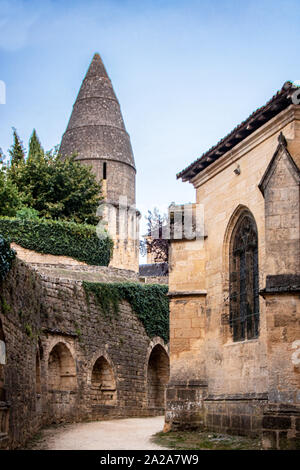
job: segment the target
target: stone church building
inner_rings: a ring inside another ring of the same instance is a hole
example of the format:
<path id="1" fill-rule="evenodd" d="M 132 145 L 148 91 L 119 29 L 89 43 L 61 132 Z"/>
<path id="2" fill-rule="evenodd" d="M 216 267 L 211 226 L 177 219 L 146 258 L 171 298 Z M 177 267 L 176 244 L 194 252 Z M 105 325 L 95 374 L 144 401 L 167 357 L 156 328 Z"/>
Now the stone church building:
<path id="1" fill-rule="evenodd" d="M 216 431 L 247 435 L 262 435 L 265 448 L 295 448 L 300 446 L 300 159 L 300 120 L 299 89 L 287 81 L 281 90 L 270 100 L 213 147 L 176 176 L 194 185 L 196 193 L 196 206 L 201 206 L 204 217 L 204 230 L 201 238 L 173 240 L 171 244 L 169 284 L 170 308 L 170 349 L 171 371 L 167 392 L 166 429 L 205 428 Z"/>

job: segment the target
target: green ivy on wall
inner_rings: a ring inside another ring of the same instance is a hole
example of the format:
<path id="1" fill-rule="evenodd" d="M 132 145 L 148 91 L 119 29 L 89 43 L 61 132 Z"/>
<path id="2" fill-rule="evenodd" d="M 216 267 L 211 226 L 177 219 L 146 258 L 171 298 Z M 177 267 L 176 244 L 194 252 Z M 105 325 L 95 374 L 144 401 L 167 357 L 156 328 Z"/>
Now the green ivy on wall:
<path id="1" fill-rule="evenodd" d="M 13 261 L 15 257 L 15 251 L 10 249 L 10 245 L 0 234 L 0 282 L 3 281 L 10 269 Z"/>
<path id="2" fill-rule="evenodd" d="M 96 227 L 91 225 L 78 224 L 73 222 L 46 220 L 48 219 L 36 219 L 0 217 L 0 233 L 11 240 L 24 248 L 36 251 L 40 253 L 56 255 L 68 256 L 91 265 L 108 266 L 112 254 L 113 246 L 113 242 L 109 236 L 104 239 L 99 239 L 96 232 Z"/>
<path id="3" fill-rule="evenodd" d="M 101 313 L 108 317 L 112 314 L 118 315 L 120 302 L 124 300 L 128 302 L 137 316 L 142 322 L 149 337 L 159 336 L 167 342 L 169 338 L 169 301 L 167 296 L 168 286 L 164 285 L 154 284 L 122 283 L 96 283 L 83 281 L 82 285 L 85 291 L 87 298 L 87 302 L 90 303 L 90 296 L 93 295 L 95 303 L 100 307 Z"/>

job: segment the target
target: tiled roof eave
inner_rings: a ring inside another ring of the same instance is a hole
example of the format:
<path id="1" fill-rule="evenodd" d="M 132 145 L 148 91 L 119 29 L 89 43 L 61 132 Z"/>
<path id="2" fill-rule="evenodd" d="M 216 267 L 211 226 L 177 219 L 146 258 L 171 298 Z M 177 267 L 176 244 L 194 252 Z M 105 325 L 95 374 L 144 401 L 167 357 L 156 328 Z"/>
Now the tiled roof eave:
<path id="1" fill-rule="evenodd" d="M 177 179 L 181 178 L 184 182 L 190 180 L 227 152 L 235 147 L 239 143 L 286 108 L 292 103 L 291 98 L 292 93 L 298 88 L 293 86 L 291 82 L 286 82 L 280 91 L 278 91 L 267 104 L 258 109 L 226 136 L 210 149 L 186 168 L 177 174 Z"/>

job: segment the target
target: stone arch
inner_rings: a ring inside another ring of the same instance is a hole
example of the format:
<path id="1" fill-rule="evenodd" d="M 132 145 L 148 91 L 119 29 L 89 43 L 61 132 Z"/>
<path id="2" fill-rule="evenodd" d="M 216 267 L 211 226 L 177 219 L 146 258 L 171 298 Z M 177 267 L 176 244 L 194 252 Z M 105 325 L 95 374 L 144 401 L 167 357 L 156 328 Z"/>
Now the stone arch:
<path id="1" fill-rule="evenodd" d="M 251 211 L 245 206 L 239 205 L 231 217 L 225 233 L 224 245 L 225 269 L 226 275 L 225 286 L 225 290 L 227 294 L 227 299 L 229 323 L 232 335 L 234 341 L 241 341 L 247 339 L 252 339 L 258 337 L 259 311 L 259 282 L 258 259 L 258 232 L 255 219 Z"/>
<path id="2" fill-rule="evenodd" d="M 69 349 L 66 344 L 62 342 L 58 342 L 52 349 L 49 355 L 48 362 L 48 390 L 53 391 L 72 391 L 76 390 L 77 386 L 77 381 L 76 366 L 75 361 Z"/>
<path id="3" fill-rule="evenodd" d="M 165 389 L 169 379 L 170 367 L 169 362 L 169 358 L 166 347 L 161 339 L 155 338 L 152 342 L 152 348 L 147 360 L 147 404 L 149 408 L 154 408 L 165 409 Z"/>
<path id="4" fill-rule="evenodd" d="M 230 218 L 226 228 L 224 237 L 223 246 L 223 270 L 227 275 L 227 288 L 229 288 L 229 262 L 230 244 L 233 231 L 239 219 L 243 213 L 250 213 L 254 219 L 253 214 L 247 206 L 239 204 L 235 209 Z"/>
<path id="5" fill-rule="evenodd" d="M 94 363 L 92 368 L 91 377 L 91 398 L 92 404 L 96 404 L 111 405 L 115 404 L 117 399 L 117 390 L 115 376 L 113 368 L 108 359 L 104 355 L 100 355 Z"/>

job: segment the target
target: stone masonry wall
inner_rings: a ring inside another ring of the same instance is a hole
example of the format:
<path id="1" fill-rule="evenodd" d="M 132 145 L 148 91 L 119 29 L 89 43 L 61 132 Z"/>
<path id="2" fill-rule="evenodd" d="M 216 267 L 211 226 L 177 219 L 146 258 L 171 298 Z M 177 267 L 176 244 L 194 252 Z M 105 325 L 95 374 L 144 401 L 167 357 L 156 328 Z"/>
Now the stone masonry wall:
<path id="1" fill-rule="evenodd" d="M 4 368 L 5 379 L 4 384 L 9 417 L 9 430 L 0 442 L 0 448 L 14 448 L 22 446 L 40 427 L 50 423 L 98 419 L 109 417 L 145 416 L 163 414 L 163 409 L 149 406 L 147 377 L 149 358 L 154 347 L 160 347 L 167 352 L 167 346 L 160 337 L 149 339 L 142 324 L 126 302 L 122 302 L 118 316 L 105 311 L 104 315 L 91 297 L 88 303 L 81 279 L 72 278 L 75 272 L 79 276 L 78 267 L 64 268 L 71 275 L 62 277 L 58 267 L 37 266 L 32 267 L 16 259 L 14 266 L 0 289 L 1 297 L 1 319 L 5 336 L 7 355 L 7 364 Z M 103 372 L 93 369 L 98 358 L 104 366 Z M 95 389 L 95 377 L 100 377 L 102 373 L 104 382 Z M 111 276 L 113 280 L 117 270 L 112 270 Z M 115 384 L 116 391 L 111 384 Z M 82 267 L 85 272 L 88 268 Z"/>
<path id="2" fill-rule="evenodd" d="M 6 348 L 6 362 L 4 366 L 4 389 L 2 405 L 0 407 L 0 423 L 6 413 L 7 429 L 1 429 L 0 449 L 9 447 L 13 448 L 26 441 L 39 427 L 43 417 L 38 418 L 36 396 L 35 369 L 36 351 L 38 347 L 37 333 L 41 331 L 41 320 L 40 315 L 42 291 L 42 287 L 37 277 L 29 270 L 25 264 L 17 260 L 4 284 L 0 288 L 0 317 L 5 338 Z"/>

